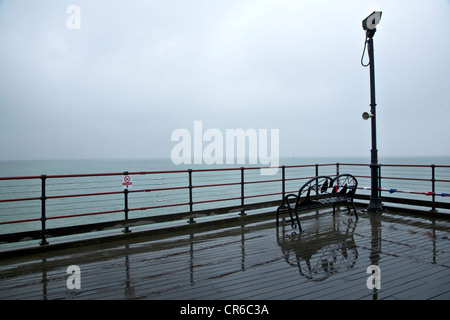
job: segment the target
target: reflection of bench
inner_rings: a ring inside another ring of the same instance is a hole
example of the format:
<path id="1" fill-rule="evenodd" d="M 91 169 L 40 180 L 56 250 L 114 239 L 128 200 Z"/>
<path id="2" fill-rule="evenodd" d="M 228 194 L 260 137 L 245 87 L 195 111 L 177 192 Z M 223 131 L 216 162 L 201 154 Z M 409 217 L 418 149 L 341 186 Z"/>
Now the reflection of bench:
<path id="1" fill-rule="evenodd" d="M 284 226 L 282 226 L 281 233 L 277 227 L 277 242 L 281 249 L 283 256 L 288 264 L 298 268 L 300 275 L 310 280 L 317 281 L 321 281 L 337 273 L 348 270 L 354 267 L 358 258 L 358 252 L 353 236 L 356 226 L 356 222 L 351 218 L 347 221 L 337 221 L 334 219 L 333 224 L 325 228 L 320 223 L 320 228 L 300 233 L 286 231 Z"/>
<path id="2" fill-rule="evenodd" d="M 278 208 L 276 214 L 277 224 L 278 226 L 279 217 L 280 213 L 287 211 L 290 215 L 292 227 L 296 227 L 293 215 L 295 212 L 295 218 L 299 227 L 299 230 L 302 231 L 300 221 L 298 215 L 299 211 L 316 209 L 330 205 L 333 205 L 333 216 L 335 213 L 335 209 L 337 204 L 345 203 L 350 214 L 350 205 L 351 205 L 355 214 L 356 218 L 358 218 L 353 201 L 354 195 L 357 189 L 357 181 L 355 177 L 349 174 L 343 174 L 337 176 L 333 179 L 327 176 L 319 176 L 311 179 L 302 186 L 299 190 L 298 195 L 293 194 L 289 194 L 284 197 L 281 204 Z"/>

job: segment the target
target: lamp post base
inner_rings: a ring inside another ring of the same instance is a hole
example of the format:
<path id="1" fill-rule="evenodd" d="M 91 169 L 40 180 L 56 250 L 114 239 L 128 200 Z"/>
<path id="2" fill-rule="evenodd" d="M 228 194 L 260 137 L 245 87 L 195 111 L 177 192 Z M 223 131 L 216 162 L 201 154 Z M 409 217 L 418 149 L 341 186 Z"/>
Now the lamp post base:
<path id="1" fill-rule="evenodd" d="M 373 199 L 373 197 L 370 201 L 369 205 L 367 208 L 367 212 L 376 213 L 380 212 L 379 213 L 387 211 L 383 208 L 383 207 L 380 199 L 378 198 Z"/>

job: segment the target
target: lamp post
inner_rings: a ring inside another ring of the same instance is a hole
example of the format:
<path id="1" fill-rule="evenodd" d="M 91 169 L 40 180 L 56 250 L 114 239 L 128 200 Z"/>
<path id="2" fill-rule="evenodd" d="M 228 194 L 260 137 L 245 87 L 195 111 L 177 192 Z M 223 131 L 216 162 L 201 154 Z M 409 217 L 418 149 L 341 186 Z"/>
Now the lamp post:
<path id="1" fill-rule="evenodd" d="M 381 11 L 375 11 L 365 19 L 362 22 L 363 29 L 366 31 L 366 43 L 368 46 L 369 63 L 365 66 L 361 59 L 361 62 L 365 67 L 370 65 L 370 90 L 371 100 L 370 107 L 370 115 L 367 112 L 363 113 L 363 119 L 367 120 L 367 119 L 371 118 L 371 140 L 372 144 L 370 169 L 371 167 L 371 191 L 370 202 L 367 211 L 370 212 L 380 212 L 384 211 L 379 194 L 379 188 L 378 183 L 379 179 L 378 172 L 379 174 L 378 154 L 376 136 L 376 109 L 375 90 L 374 57 L 373 37 L 376 31 L 376 26 L 379 22 L 381 18 Z"/>

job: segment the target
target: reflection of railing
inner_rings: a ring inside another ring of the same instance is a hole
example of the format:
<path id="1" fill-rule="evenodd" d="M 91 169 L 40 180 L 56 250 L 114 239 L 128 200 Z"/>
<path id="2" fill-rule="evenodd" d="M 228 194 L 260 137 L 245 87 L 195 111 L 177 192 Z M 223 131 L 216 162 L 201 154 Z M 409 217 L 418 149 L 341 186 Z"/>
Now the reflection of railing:
<path id="1" fill-rule="evenodd" d="M 338 164 L 321 164 L 280 166 L 277 174 L 270 176 L 260 176 L 259 167 L 156 171 L 120 172 L 110 173 L 30 176 L 14 177 L 0 177 L 0 242 L 14 242 L 24 240 L 40 239 L 42 244 L 48 244 L 48 237 L 54 237 L 121 228 L 126 232 L 137 226 L 155 223 L 185 220 L 193 224 L 198 217 L 234 212 L 244 215 L 246 211 L 264 207 L 277 207 L 286 194 L 297 191 L 299 186 L 305 181 L 319 175 L 336 176 L 341 171 L 352 173 L 360 183 L 354 199 L 368 199 L 364 186 L 370 185 L 370 167 L 366 164 Z M 395 165 L 380 165 L 380 191 L 389 190 L 381 200 L 431 208 L 432 212 L 442 209 L 450 209 L 450 197 L 445 196 L 450 192 L 450 166 L 434 165 L 429 166 Z M 122 176 L 131 175 L 133 187 L 129 189 L 122 189 Z M 403 193 L 399 191 L 413 189 L 415 193 Z M 416 198 L 423 196 L 426 200 Z"/>
<path id="2" fill-rule="evenodd" d="M 321 281 L 332 275 L 352 268 L 355 264 L 358 257 L 358 251 L 353 236 L 357 221 L 357 219 L 348 218 L 350 220 L 338 222 L 334 218 L 332 227 L 316 229 L 298 234 L 292 230 L 286 231 L 285 227 L 277 228 L 277 240 L 286 262 L 290 265 L 298 268 L 300 275 L 310 280 L 317 281 Z"/>

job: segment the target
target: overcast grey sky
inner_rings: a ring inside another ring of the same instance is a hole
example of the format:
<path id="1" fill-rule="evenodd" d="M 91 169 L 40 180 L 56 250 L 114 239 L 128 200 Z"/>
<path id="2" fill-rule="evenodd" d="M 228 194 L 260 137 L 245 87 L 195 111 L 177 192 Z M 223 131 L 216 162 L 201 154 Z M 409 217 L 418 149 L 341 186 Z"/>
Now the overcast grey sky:
<path id="1" fill-rule="evenodd" d="M 101 0 L 2 0 L 0 7 L 0 160 L 31 159 L 134 158 L 169 157 L 175 144 L 171 139 L 172 132 L 180 127 L 193 131 L 194 120 L 202 120 L 203 129 L 279 129 L 281 156 L 355 156 L 370 156 L 370 121 L 362 121 L 361 114 L 370 109 L 369 70 L 360 64 L 365 35 L 360 22 L 375 9 L 384 13 L 374 38 L 377 99 L 378 145 L 380 156 L 441 155 L 450 156 L 450 98 L 449 61 L 450 2 L 446 0 L 345 1 L 303 0 Z M 71 4 L 81 8 L 81 29 L 67 29 L 66 22 L 70 15 L 65 11 Z"/>

